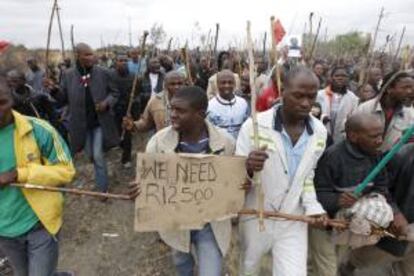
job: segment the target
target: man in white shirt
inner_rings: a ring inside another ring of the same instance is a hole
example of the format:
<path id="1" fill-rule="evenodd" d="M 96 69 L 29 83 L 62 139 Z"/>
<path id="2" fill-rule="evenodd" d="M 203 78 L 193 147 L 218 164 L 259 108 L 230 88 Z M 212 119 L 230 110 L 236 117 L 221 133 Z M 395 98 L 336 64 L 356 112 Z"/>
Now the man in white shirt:
<path id="1" fill-rule="evenodd" d="M 216 126 L 224 129 L 237 140 L 238 133 L 242 125 L 249 115 L 249 107 L 245 99 L 235 95 L 234 91 L 235 87 L 235 78 L 233 74 L 230 70 L 223 70 L 217 74 L 217 78 L 218 94 L 213 97 L 209 102 L 207 113 L 208 120 Z"/>

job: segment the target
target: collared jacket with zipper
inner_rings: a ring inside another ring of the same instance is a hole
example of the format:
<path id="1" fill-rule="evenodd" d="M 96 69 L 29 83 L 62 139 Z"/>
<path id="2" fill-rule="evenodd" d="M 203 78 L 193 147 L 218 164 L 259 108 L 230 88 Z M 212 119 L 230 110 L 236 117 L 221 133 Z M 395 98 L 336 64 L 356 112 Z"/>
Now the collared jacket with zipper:
<path id="1" fill-rule="evenodd" d="M 289 181 L 288 168 L 288 164 L 285 150 L 281 135 L 275 128 L 278 105 L 264 112 L 258 114 L 258 123 L 260 146 L 267 146 L 267 152 L 269 156 L 264 165 L 264 168 L 261 173 L 261 181 L 265 197 L 264 202 L 264 210 L 269 211 L 279 211 L 284 213 L 295 214 L 315 215 L 326 213 L 317 199 L 314 184 L 314 173 L 318 160 L 321 156 L 326 146 L 327 132 L 325 128 L 320 121 L 313 117 L 309 116 L 308 123 L 312 128 L 313 134 L 309 137 L 308 145 L 303 155 L 298 168 L 292 182 Z M 250 119 L 243 125 L 238 137 L 236 149 L 236 155 L 247 156 L 254 149 L 253 136 L 253 127 L 252 120 Z M 246 198 L 245 208 L 252 209 L 258 209 L 257 195 L 258 191 L 256 187 L 252 187 Z M 243 217 L 248 219 L 248 216 Z"/>
<path id="2" fill-rule="evenodd" d="M 27 117 L 13 111 L 15 127 L 14 139 L 15 151 L 18 178 L 17 183 L 31 184 L 47 186 L 60 186 L 71 182 L 75 174 L 75 171 L 69 149 L 63 140 L 58 134 L 56 130 L 43 120 L 31 117 Z M 27 189 L 22 189 L 23 194 L 42 224 L 50 234 L 55 235 L 60 229 L 62 225 L 63 197 L 61 193 Z"/>
<path id="3" fill-rule="evenodd" d="M 156 133 L 147 144 L 146 153 L 175 153 L 179 142 L 179 133 L 170 126 Z M 209 139 L 209 146 L 212 154 L 221 155 L 233 155 L 235 149 L 234 140 L 223 130 L 217 128 L 207 121 L 205 121 L 207 128 Z M 190 230 L 183 231 L 176 231 L 160 232 L 160 235 L 164 242 L 176 250 L 184 252 L 190 252 L 191 242 Z M 214 221 L 210 222 L 215 238 L 222 254 L 224 256 L 229 248 L 231 237 L 231 225 L 230 218 L 222 221 Z"/>
<path id="4" fill-rule="evenodd" d="M 348 90 L 342 97 L 339 104 L 338 109 L 334 123 L 335 124 L 331 127 L 328 126 L 332 124 L 328 121 L 327 129 L 332 138 L 335 143 L 339 142 L 345 139 L 345 123 L 347 119 L 356 109 L 360 100 L 358 98 L 352 91 Z M 332 92 L 330 86 L 324 89 L 319 91 L 318 90 L 317 101 L 321 106 L 322 117 L 327 117 L 332 119 L 330 114 L 331 112 L 332 100 L 334 92 Z"/>

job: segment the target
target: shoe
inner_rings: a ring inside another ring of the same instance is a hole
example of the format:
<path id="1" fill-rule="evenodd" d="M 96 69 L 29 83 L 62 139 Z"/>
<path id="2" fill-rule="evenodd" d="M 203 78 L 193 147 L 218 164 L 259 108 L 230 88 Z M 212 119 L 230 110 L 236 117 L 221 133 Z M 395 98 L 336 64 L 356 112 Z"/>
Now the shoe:
<path id="1" fill-rule="evenodd" d="M 123 163 L 122 165 L 124 169 L 128 169 L 132 168 L 132 163 L 130 162 L 125 162 L 127 163 Z"/>
<path id="2" fill-rule="evenodd" d="M 56 272 L 52 275 L 55 276 L 76 276 L 75 272 L 69 271 L 59 271 L 61 272 Z"/>

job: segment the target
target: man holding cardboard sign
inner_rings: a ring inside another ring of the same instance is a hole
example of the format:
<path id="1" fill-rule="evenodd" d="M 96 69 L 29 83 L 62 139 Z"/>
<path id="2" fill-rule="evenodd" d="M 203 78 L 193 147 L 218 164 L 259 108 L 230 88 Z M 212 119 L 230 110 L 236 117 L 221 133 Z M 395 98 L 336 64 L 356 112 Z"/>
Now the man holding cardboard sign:
<path id="1" fill-rule="evenodd" d="M 179 90 L 171 100 L 171 126 L 160 131 L 149 141 L 146 152 L 152 155 L 142 155 L 138 161 L 138 179 L 139 185 L 135 189 L 135 195 L 140 194 L 137 200 L 137 212 L 135 230 L 140 231 L 151 231 L 158 230 L 163 241 L 173 248 L 173 260 L 179 275 L 194 275 L 194 259 L 191 253 L 191 248 L 194 244 L 198 261 L 198 276 L 217 276 L 221 275 L 223 257 L 226 253 L 229 247 L 231 236 L 231 225 L 229 217 L 236 214 L 243 206 L 244 192 L 239 188 L 247 176 L 243 172 L 245 162 L 243 158 L 231 157 L 218 158 L 210 155 L 233 155 L 235 147 L 233 139 L 224 131 L 215 127 L 205 120 L 208 102 L 205 92 L 197 87 L 187 87 Z M 191 153 L 191 155 L 178 155 L 173 153 Z M 236 171 L 238 175 L 230 174 Z M 154 218 L 154 214 L 161 216 Z"/>

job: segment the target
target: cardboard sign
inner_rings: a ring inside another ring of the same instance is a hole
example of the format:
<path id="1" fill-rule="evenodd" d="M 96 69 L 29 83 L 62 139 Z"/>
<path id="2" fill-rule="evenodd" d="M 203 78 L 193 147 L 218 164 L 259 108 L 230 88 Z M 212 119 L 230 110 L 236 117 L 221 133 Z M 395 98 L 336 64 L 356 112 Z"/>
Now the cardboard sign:
<path id="1" fill-rule="evenodd" d="M 206 223 L 216 220 L 221 220 L 237 216 L 237 212 L 242 209 L 244 201 L 244 191 L 239 188 L 246 181 L 245 158 L 241 157 L 192 154 L 149 154 L 139 153 L 137 163 L 137 180 L 141 188 L 141 194 L 137 197 L 135 207 L 135 231 L 141 232 L 154 231 L 161 231 L 192 230 L 201 229 Z"/>

